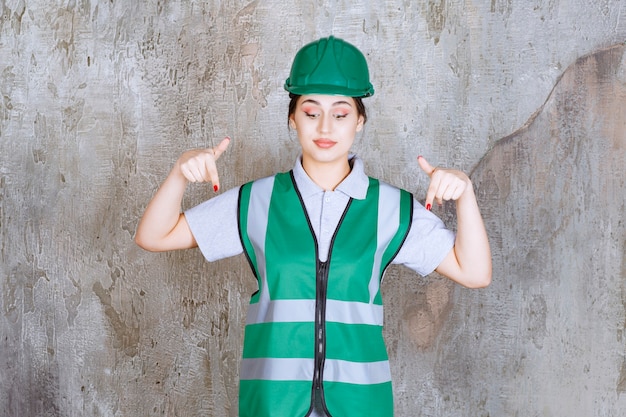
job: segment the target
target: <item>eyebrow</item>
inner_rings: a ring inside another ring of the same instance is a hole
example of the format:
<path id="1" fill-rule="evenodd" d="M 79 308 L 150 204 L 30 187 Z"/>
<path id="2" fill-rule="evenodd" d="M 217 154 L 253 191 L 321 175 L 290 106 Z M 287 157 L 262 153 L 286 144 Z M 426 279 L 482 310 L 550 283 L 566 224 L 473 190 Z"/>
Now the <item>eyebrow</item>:
<path id="1" fill-rule="evenodd" d="M 352 103 L 351 105 L 348 101 L 342 100 L 335 102 L 330 106 L 333 107 L 339 105 L 347 105 L 351 107 L 352 107 Z M 321 103 L 315 100 L 311 99 L 305 99 L 301 104 L 307 103 L 311 103 L 316 105 L 321 106 Z"/>

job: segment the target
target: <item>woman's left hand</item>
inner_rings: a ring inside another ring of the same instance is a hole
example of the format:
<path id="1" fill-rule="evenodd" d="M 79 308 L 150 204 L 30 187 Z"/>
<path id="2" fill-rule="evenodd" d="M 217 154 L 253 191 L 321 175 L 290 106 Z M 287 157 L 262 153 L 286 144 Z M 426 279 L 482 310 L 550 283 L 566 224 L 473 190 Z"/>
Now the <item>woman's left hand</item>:
<path id="1" fill-rule="evenodd" d="M 443 201 L 454 200 L 458 200 L 468 188 L 472 186 L 469 177 L 461 171 L 452 169 L 448 169 L 437 167 L 433 167 L 423 156 L 418 156 L 418 163 L 420 167 L 430 178 L 430 183 L 428 188 L 425 203 L 426 210 L 431 210 L 433 202 L 436 200 L 439 205 L 443 204 Z"/>
<path id="2" fill-rule="evenodd" d="M 467 175 L 461 171 L 434 167 L 424 158 L 420 156 L 418 160 L 419 166 L 430 178 L 425 204 L 426 209 L 430 210 L 435 199 L 440 205 L 447 200 L 456 200 L 457 228 L 454 247 L 436 269 L 437 272 L 468 288 L 482 288 L 490 284 L 492 273 L 491 255 L 488 238 L 478 206 L 471 181 Z"/>

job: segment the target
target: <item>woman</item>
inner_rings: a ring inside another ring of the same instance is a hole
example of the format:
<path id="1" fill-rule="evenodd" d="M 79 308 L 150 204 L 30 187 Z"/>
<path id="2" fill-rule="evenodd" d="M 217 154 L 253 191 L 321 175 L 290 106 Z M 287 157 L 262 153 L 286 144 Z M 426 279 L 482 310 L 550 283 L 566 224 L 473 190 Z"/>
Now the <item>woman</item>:
<path id="1" fill-rule="evenodd" d="M 245 253 L 258 282 L 259 290 L 252 295 L 248 312 L 240 377 L 240 416 L 393 416 L 393 401 L 388 359 L 382 335 L 383 310 L 380 283 L 389 263 L 402 264 L 425 276 L 434 270 L 468 288 L 486 287 L 491 281 L 491 258 L 487 236 L 469 177 L 460 171 L 433 167 L 421 156 L 417 162 L 430 179 L 424 208 L 407 192 L 365 175 L 362 161 L 349 150 L 367 118 L 362 99 L 374 94 L 365 57 L 356 47 L 332 36 L 305 45 L 296 55 L 285 88 L 290 94 L 288 125 L 297 132 L 302 151 L 292 171 L 257 180 L 221 194 L 181 214 L 180 206 L 188 182 L 211 182 L 217 192 L 220 186 L 216 162 L 231 142 L 227 137 L 215 148 L 184 152 L 146 209 L 136 232 L 136 243 L 147 250 L 160 251 L 198 247 L 209 261 Z M 458 232 L 453 235 L 430 210 L 434 201 L 456 200 Z"/>

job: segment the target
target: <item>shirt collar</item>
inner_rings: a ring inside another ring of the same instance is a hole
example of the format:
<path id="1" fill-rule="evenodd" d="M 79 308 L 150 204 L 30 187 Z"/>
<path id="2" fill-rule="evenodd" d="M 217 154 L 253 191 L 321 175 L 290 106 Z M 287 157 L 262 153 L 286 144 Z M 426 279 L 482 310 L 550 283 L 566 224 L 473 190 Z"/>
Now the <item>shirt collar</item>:
<path id="1" fill-rule="evenodd" d="M 362 159 L 355 155 L 349 154 L 349 160 L 352 168 L 349 174 L 337 187 L 335 191 L 339 191 L 352 198 L 360 200 L 365 198 L 369 184 L 369 180 L 364 171 L 364 165 Z M 306 199 L 318 193 L 324 193 L 323 189 L 313 182 L 302 166 L 300 155 L 296 160 L 295 165 L 293 169 L 294 177 L 297 186 L 303 199 Z"/>

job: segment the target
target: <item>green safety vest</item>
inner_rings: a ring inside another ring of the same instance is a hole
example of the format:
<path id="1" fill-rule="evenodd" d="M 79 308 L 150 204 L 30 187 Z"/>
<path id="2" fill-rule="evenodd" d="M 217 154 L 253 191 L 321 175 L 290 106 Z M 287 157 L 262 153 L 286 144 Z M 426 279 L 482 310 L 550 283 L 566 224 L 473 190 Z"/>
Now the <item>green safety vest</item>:
<path id="1" fill-rule="evenodd" d="M 240 416 L 304 417 L 308 414 L 312 406 L 313 395 L 320 395 L 328 414 L 334 417 L 388 417 L 393 415 L 393 398 L 388 358 L 383 338 L 383 308 L 380 286 L 384 272 L 399 250 L 408 232 L 412 220 L 413 200 L 411 193 L 370 178 L 366 199 L 360 200 L 350 199 L 332 239 L 327 262 L 319 261 L 317 241 L 292 174 L 288 172 L 247 183 L 241 187 L 239 198 L 239 232 L 246 256 L 258 281 L 258 291 L 252 295 L 248 310 L 240 375 Z"/>

